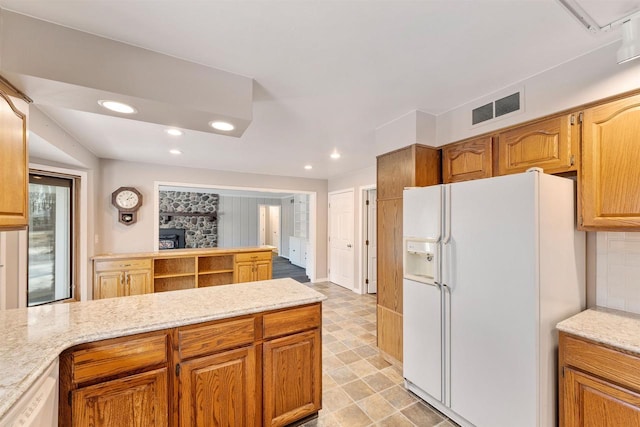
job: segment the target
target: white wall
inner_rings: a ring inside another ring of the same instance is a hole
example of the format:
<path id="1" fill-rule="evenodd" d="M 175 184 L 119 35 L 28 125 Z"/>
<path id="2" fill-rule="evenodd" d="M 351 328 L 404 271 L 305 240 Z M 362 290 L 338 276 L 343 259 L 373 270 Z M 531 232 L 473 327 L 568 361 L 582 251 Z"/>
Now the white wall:
<path id="1" fill-rule="evenodd" d="M 257 189 L 310 192 L 316 192 L 316 244 L 315 248 L 316 260 L 315 270 L 316 276 L 322 278 L 326 277 L 327 262 L 326 258 L 327 250 L 327 181 L 323 180 L 252 174 L 168 166 L 110 160 L 101 160 L 101 186 L 98 196 L 99 213 L 97 217 L 100 224 L 96 236 L 99 241 L 99 251 L 119 253 L 150 251 L 154 248 L 154 228 L 157 226 L 154 221 L 154 187 L 156 182 L 161 182 L 165 185 L 184 184 L 226 187 L 227 186 Z M 143 195 L 144 202 L 138 213 L 138 223 L 128 226 L 118 223 L 116 210 L 111 204 L 111 193 L 120 186 L 135 186 Z"/>
<path id="2" fill-rule="evenodd" d="M 493 100 L 495 96 L 491 94 L 438 116 L 436 120 L 436 138 L 435 145 L 439 146 L 469 137 L 523 122 L 627 91 L 640 88 L 640 61 L 633 61 L 619 65 L 616 61 L 616 52 L 620 42 L 616 42 L 605 47 L 582 56 L 520 82 L 513 82 L 510 88 L 524 87 L 524 113 L 493 121 L 481 126 L 471 127 L 471 108 L 479 105 L 482 99 Z M 503 89 L 496 93 L 504 93 Z"/>
<path id="3" fill-rule="evenodd" d="M 218 213 L 218 247 L 228 247 L 251 246 L 259 245 L 259 205 L 270 205 L 281 206 L 281 199 L 275 198 L 263 198 L 247 197 L 225 196 L 221 195 L 219 200 Z"/>
<path id="4" fill-rule="evenodd" d="M 371 188 L 376 186 L 376 165 L 368 168 L 355 171 L 352 173 L 329 179 L 328 188 L 329 192 L 351 189 L 354 189 L 354 217 L 353 221 L 355 241 L 354 244 L 354 292 L 361 293 L 367 292 L 364 283 L 364 278 L 362 272 L 362 229 L 363 225 L 362 208 L 363 201 L 361 197 L 361 188 L 366 187 Z"/>

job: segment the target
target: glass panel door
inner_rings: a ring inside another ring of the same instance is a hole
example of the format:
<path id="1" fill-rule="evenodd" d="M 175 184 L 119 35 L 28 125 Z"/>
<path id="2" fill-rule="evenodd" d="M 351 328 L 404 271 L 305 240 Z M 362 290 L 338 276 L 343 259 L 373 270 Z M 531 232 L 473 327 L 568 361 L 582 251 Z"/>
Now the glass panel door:
<path id="1" fill-rule="evenodd" d="M 29 249 L 28 306 L 37 305 L 72 298 L 73 285 L 72 280 L 72 239 L 73 179 L 48 176 L 40 174 L 30 174 L 29 193 Z"/>

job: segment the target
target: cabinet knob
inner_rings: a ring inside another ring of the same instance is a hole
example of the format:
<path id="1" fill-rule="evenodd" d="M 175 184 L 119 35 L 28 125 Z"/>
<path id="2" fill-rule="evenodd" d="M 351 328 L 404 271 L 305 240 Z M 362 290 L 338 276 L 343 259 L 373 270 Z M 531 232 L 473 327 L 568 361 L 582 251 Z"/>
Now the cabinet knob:
<path id="1" fill-rule="evenodd" d="M 347 244 L 347 247 L 350 248 L 353 246 L 351 244 Z"/>

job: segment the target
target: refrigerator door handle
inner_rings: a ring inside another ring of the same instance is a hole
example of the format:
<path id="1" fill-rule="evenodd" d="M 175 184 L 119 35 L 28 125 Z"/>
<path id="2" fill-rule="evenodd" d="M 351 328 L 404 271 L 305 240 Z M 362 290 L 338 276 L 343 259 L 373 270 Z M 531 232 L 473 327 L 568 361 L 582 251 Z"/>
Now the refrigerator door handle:
<path id="1" fill-rule="evenodd" d="M 441 206 L 444 208 L 444 216 L 445 234 L 443 242 L 445 245 L 449 243 L 451 238 L 451 185 L 445 185 L 441 193 Z"/>

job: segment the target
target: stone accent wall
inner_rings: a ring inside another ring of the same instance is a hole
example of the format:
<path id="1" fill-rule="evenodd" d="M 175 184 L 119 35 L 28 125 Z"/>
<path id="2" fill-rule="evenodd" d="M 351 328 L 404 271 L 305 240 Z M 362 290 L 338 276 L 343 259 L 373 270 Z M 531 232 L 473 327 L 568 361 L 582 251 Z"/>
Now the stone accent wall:
<path id="1" fill-rule="evenodd" d="M 218 241 L 218 225 L 217 218 L 212 220 L 208 217 L 196 216 L 175 216 L 169 217 L 161 213 L 181 212 L 204 213 L 212 213 L 217 215 L 218 211 L 219 198 L 219 194 L 190 192 L 168 191 L 159 191 L 160 228 L 172 228 L 185 229 L 185 244 L 186 248 L 198 248 L 217 247 Z"/>

